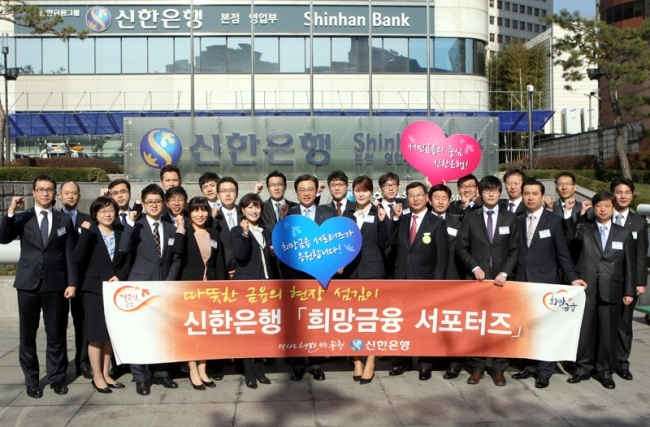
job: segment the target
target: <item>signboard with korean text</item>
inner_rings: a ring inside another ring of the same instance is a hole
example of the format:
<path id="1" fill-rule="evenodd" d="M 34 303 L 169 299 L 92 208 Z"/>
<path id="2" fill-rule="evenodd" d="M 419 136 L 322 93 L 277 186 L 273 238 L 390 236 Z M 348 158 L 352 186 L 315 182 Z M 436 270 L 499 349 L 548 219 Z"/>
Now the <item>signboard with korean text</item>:
<path id="1" fill-rule="evenodd" d="M 502 289 L 487 281 L 372 281 L 333 280 L 326 291 L 315 281 L 222 281 L 200 282 L 105 282 L 103 292 L 106 320 L 118 363 L 159 363 L 177 361 L 255 357 L 380 355 L 387 356 L 474 356 L 520 358 L 550 361 L 575 359 L 585 299 L 583 288 L 557 285 L 509 282 Z"/>
<path id="2" fill-rule="evenodd" d="M 400 148 L 401 133 L 411 123 L 425 119 L 421 117 L 399 116 L 359 117 L 340 116 L 292 117 L 280 116 L 224 117 L 148 117 L 124 119 L 125 174 L 130 181 L 158 181 L 160 169 L 168 164 L 175 164 L 181 171 L 184 182 L 196 182 L 205 171 L 213 171 L 222 176 L 232 176 L 241 181 L 262 181 L 269 172 L 276 169 L 284 173 L 290 181 L 301 174 L 311 173 L 323 180 L 331 171 L 339 169 L 352 177 L 367 175 L 375 180 L 386 171 L 394 171 L 404 180 L 422 180 L 424 176 L 405 161 Z M 474 173 L 480 177 L 498 172 L 498 119 L 493 117 L 432 117 L 426 120 L 436 124 L 446 135 L 467 134 L 478 142 L 481 152 L 481 161 Z M 440 167 L 458 171 L 460 177 L 469 173 L 468 163 L 459 158 L 444 160 Z"/>

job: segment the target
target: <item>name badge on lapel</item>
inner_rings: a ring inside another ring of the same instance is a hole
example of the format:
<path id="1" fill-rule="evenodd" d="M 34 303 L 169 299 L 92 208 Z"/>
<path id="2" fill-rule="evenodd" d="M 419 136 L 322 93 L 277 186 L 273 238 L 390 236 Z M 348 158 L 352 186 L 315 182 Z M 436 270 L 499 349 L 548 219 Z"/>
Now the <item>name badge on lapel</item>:
<path id="1" fill-rule="evenodd" d="M 637 237 L 637 232 L 632 232 L 633 239 L 635 239 L 636 241 Z"/>
<path id="2" fill-rule="evenodd" d="M 375 221 L 375 216 L 365 216 L 364 219 L 364 223 L 374 223 Z"/>
<path id="3" fill-rule="evenodd" d="M 504 227 L 499 227 L 499 234 L 501 235 L 505 235 L 510 234 L 510 231 L 508 226 L 502 226 Z"/>
<path id="4" fill-rule="evenodd" d="M 77 230 L 79 235 L 83 234 L 82 233 L 82 228 L 80 227 L 79 226 L 78 230 Z"/>
<path id="5" fill-rule="evenodd" d="M 211 247 L 215 249 L 219 248 L 218 247 L 218 242 L 214 240 L 211 239 L 210 242 Z"/>
<path id="6" fill-rule="evenodd" d="M 61 227 L 57 229 L 57 234 L 59 237 L 66 234 L 66 229 L 65 227 Z"/>
<path id="7" fill-rule="evenodd" d="M 423 234 L 422 241 L 425 244 L 430 244 L 432 239 L 431 238 L 431 233 L 427 232 Z"/>
<path id="8" fill-rule="evenodd" d="M 623 242 L 618 242 L 614 241 L 613 243 L 612 241 L 612 249 L 617 250 L 623 250 Z"/>
<path id="9" fill-rule="evenodd" d="M 168 246 L 173 246 L 175 242 L 175 238 L 169 238 L 168 241 Z"/>
<path id="10" fill-rule="evenodd" d="M 540 239 L 551 237 L 551 234 L 549 229 L 545 229 L 547 230 L 540 230 L 539 233 Z"/>
<path id="11" fill-rule="evenodd" d="M 458 230 L 454 228 L 450 227 L 448 227 L 447 230 L 448 234 L 452 236 L 457 236 Z"/>

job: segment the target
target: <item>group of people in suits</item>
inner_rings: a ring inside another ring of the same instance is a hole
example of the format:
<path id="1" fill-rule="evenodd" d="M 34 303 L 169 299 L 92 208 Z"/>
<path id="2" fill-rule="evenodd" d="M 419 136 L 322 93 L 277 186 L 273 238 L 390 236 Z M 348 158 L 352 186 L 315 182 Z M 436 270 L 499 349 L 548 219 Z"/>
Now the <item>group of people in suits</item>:
<path id="1" fill-rule="evenodd" d="M 518 170 L 507 171 L 502 182 L 492 175 L 479 180 L 471 174 L 458 180 L 460 199 L 454 201 L 448 185 L 410 182 L 401 199 L 399 175 L 388 171 L 377 180 L 382 197 L 373 201 L 374 187 L 372 178 L 360 175 L 350 182 L 344 171 L 333 171 L 322 184 L 314 175 L 302 174 L 293 181 L 297 202 L 285 199 L 287 180 L 283 173 L 274 170 L 266 177 L 267 201 L 258 196 L 264 185 L 240 198 L 238 181 L 206 171 L 198 181 L 203 196 L 189 200 L 178 169 L 172 165 L 161 169 L 160 182 L 145 187 L 132 207 L 130 182 L 118 178 L 91 205 L 89 215 L 76 210 L 80 197 L 79 186 L 73 182 L 62 183 L 59 194 L 64 209 L 55 210 L 56 182 L 43 174 L 33 181 L 34 208 L 18 213 L 25 199 L 15 196 L 0 226 L 0 244 L 21 238 L 21 253 L 16 280 L 20 318 L 20 358 L 29 397 L 41 397 L 35 335 L 42 311 L 47 335 L 46 364 L 49 383 L 56 394 L 66 394 L 65 373 L 68 365 L 65 336 L 68 310 L 72 312 L 76 344 L 75 365 L 77 373 L 90 379 L 97 392 L 106 394 L 126 386 L 116 380 L 123 368 L 115 365 L 103 308 L 102 281 L 235 280 L 306 279 L 311 277 L 280 262 L 275 256 L 270 236 L 277 223 L 288 215 L 302 215 L 320 224 L 330 218 L 343 215 L 356 223 L 363 238 L 360 254 L 333 279 L 457 280 L 470 279 L 493 282 L 496 287 L 505 287 L 508 280 L 582 286 L 587 297 L 576 361 L 568 383 L 589 379 L 594 372 L 605 388 L 615 388 L 612 372 L 627 380 L 633 379 L 629 369 L 634 305 L 646 286 L 648 238 L 646 220 L 630 211 L 635 184 L 623 178 L 611 182 L 611 192 L 598 192 L 589 203 L 575 201 L 575 176 L 563 171 L 554 180 L 559 199 L 555 202 L 547 195 L 543 184 Z M 418 358 L 419 380 L 428 381 L 437 362 L 447 366 L 443 379 L 454 380 L 469 365 L 468 384 L 479 384 L 486 370 L 486 358 Z M 143 365 L 129 365 L 139 395 L 148 395 L 152 383 L 168 388 L 178 388 L 170 373 L 181 369 L 173 364 Z M 223 378 L 225 360 L 188 361 L 186 371 L 195 390 L 205 390 Z M 308 371 L 316 381 L 325 381 L 322 357 L 288 357 L 292 381 L 300 381 Z M 547 387 L 557 363 L 525 360 L 513 378 L 520 380 L 535 376 L 535 387 Z M 265 360 L 251 358 L 234 361 L 250 389 L 271 382 L 264 372 Z M 368 385 L 374 377 L 375 356 L 353 357 L 353 380 Z M 493 357 L 490 368 L 495 386 L 506 385 L 504 373 L 510 360 Z M 388 375 L 396 377 L 413 368 L 412 357 L 395 357 Z M 320 205 L 320 195 L 328 186 L 332 202 Z M 507 198 L 500 197 L 505 185 Z"/>

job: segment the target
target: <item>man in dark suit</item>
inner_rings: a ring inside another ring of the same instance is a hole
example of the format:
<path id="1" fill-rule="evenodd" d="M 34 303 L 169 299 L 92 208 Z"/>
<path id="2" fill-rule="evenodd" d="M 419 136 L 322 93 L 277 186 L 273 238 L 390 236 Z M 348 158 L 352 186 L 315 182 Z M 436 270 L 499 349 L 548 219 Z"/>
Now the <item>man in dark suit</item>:
<path id="1" fill-rule="evenodd" d="M 218 182 L 220 181 L 220 177 L 216 173 L 208 171 L 202 174 L 199 178 L 199 186 L 203 195 L 208 201 L 210 205 L 211 209 L 220 208 L 221 204 L 219 200 L 218 191 Z"/>
<path id="2" fill-rule="evenodd" d="M 176 216 L 181 215 L 185 218 L 189 218 L 189 214 L 185 208 L 188 197 L 184 188 L 179 186 L 171 187 L 165 192 L 165 200 L 167 211 L 161 217 L 161 221 L 171 224 L 175 227 L 177 226 L 176 221 Z"/>
<path id="3" fill-rule="evenodd" d="M 479 183 L 479 190 L 483 205 L 482 209 L 472 211 L 466 214 L 461 226 L 459 242 L 456 251 L 463 261 L 467 272 L 477 280 L 492 280 L 497 287 L 503 287 L 508 277 L 512 277 L 519 255 L 519 230 L 516 214 L 499 209 L 498 202 L 502 189 L 500 180 L 493 176 L 485 176 Z M 508 360 L 503 358 L 492 358 L 493 383 L 498 386 L 503 386 L 507 383 L 503 374 L 508 365 Z M 473 371 L 468 380 L 468 384 L 478 384 L 484 375 L 486 358 L 472 358 Z"/>
<path id="4" fill-rule="evenodd" d="M 523 204 L 526 208 L 526 214 L 519 217 L 520 253 L 516 269 L 515 280 L 522 282 L 560 284 L 560 269 L 571 285 L 586 287 L 586 283 L 578 278 L 575 272 L 561 218 L 544 208 L 543 200 L 545 188 L 542 183 L 534 179 L 529 179 L 523 182 Z M 513 379 L 525 379 L 536 375 L 535 388 L 542 388 L 548 387 L 550 379 L 554 371 L 556 363 L 552 362 L 524 360 L 525 367 L 522 371 L 513 375 Z"/>
<path id="5" fill-rule="evenodd" d="M 342 216 L 346 209 L 348 204 L 353 206 L 354 202 L 349 201 L 347 198 L 347 193 L 349 182 L 347 175 L 342 170 L 335 170 L 328 175 L 327 184 L 333 201 L 327 205 L 334 213 L 337 216 Z"/>
<path id="6" fill-rule="evenodd" d="M 119 209 L 117 216 L 117 220 L 124 226 L 129 225 L 133 226 L 136 214 L 137 213 L 130 208 L 131 188 L 130 183 L 123 179 L 116 179 L 110 183 L 106 192 L 106 195 L 112 198 L 116 201 Z"/>
<path id="7" fill-rule="evenodd" d="M 452 202 L 448 210 L 449 213 L 463 217 L 466 214 L 473 210 L 480 209 L 481 205 L 481 198 L 478 191 L 478 180 L 473 174 L 469 174 L 458 179 L 457 183 L 460 196 L 460 199 Z"/>
<path id="8" fill-rule="evenodd" d="M 647 223 L 645 218 L 630 211 L 629 207 L 633 199 L 634 189 L 634 184 L 631 180 L 624 178 L 619 178 L 612 181 L 610 185 L 610 191 L 614 194 L 616 201 L 613 219 L 615 224 L 620 225 L 631 231 L 633 240 L 636 244 L 636 269 L 637 273 L 636 290 L 632 303 L 628 305 L 622 304 L 617 349 L 617 363 L 616 370 L 619 376 L 626 380 L 632 380 L 633 377 L 629 369 L 630 364 L 629 359 L 633 336 L 632 325 L 634 310 L 639 296 L 645 291 L 647 283 L 647 266 L 648 238 Z"/>
<path id="9" fill-rule="evenodd" d="M 82 300 L 82 296 L 78 293 L 74 298 L 70 299 L 70 311 L 72 316 L 75 333 L 75 357 L 74 359 L 77 377 L 83 375 L 86 379 L 93 379 L 93 374 L 88 357 L 87 348 L 87 343 L 84 337 L 84 312 Z M 77 206 L 81 197 L 80 189 L 77 183 L 70 181 L 62 184 L 60 188 L 59 197 L 63 205 L 61 212 L 70 217 L 74 228 L 77 232 L 76 236 L 80 233 L 81 224 L 85 221 L 92 221 L 89 214 L 78 211 Z"/>
<path id="10" fill-rule="evenodd" d="M 577 274 L 587 282 L 585 308 L 582 321 L 576 361 L 577 372 L 566 381 L 573 384 L 590 378 L 590 374 L 594 368 L 602 385 L 609 389 L 616 388 L 611 373 L 617 367 L 617 343 L 622 301 L 625 306 L 631 304 L 635 295 L 638 276 L 636 269 L 636 248 L 631 231 L 612 222 L 616 199 L 611 193 L 600 191 L 592 199 L 594 221 L 585 222 L 586 203 L 577 224 L 568 214 L 563 222 L 567 235 L 570 239 L 581 243 L 581 253 L 575 268 Z M 567 200 L 567 208 L 573 208 L 571 200 Z"/>
<path id="11" fill-rule="evenodd" d="M 316 194 L 319 187 L 318 179 L 314 175 L 304 174 L 295 179 L 294 187 L 300 203 L 288 210 L 288 215 L 302 215 L 311 219 L 320 225 L 325 221 L 335 215 L 330 208 L 315 205 Z M 287 359 L 292 367 L 291 381 L 299 381 L 304 377 L 307 366 L 310 373 L 315 380 L 322 381 L 326 379 L 322 368 L 322 358 L 318 357 L 310 357 L 308 367 L 307 364 L 307 359 L 303 357 L 293 357 Z M 284 264 L 281 264 L 283 279 L 288 279 L 292 280 L 301 279 L 312 279 L 312 277 L 304 273 L 294 269 Z"/>
<path id="12" fill-rule="evenodd" d="M 132 240 L 131 270 L 129 276 L 128 281 L 153 281 L 176 280 L 179 274 L 180 260 L 179 255 L 174 255 L 172 250 L 176 228 L 172 225 L 161 221 L 162 209 L 164 205 L 164 192 L 157 184 L 151 184 L 143 189 L 141 196 L 142 201 L 146 209 L 146 214 L 135 223 Z M 131 369 L 136 385 L 136 392 L 141 395 L 148 395 L 150 391 L 149 379 L 146 370 L 146 365 L 131 364 Z M 153 383 L 162 385 L 166 388 L 177 388 L 178 386 L 170 377 L 167 371 L 166 364 L 150 365 L 153 376 Z"/>
<path id="13" fill-rule="evenodd" d="M 271 197 L 264 202 L 264 207 L 261 220 L 262 226 L 272 232 L 278 221 L 285 216 L 289 209 L 297 205 L 298 203 L 285 199 L 286 185 L 286 178 L 284 174 L 276 170 L 274 170 L 267 175 L 266 180 L 267 189 Z"/>
<path id="14" fill-rule="evenodd" d="M 513 169 L 506 172 L 503 179 L 508 197 L 507 199 L 499 199 L 499 208 L 512 213 L 518 216 L 522 215 L 526 213 L 526 209 L 522 201 L 522 187 L 523 183 L 526 179 L 524 172 L 518 169 Z"/>
<path id="15" fill-rule="evenodd" d="M 19 360 L 25 377 L 27 396 L 38 399 L 43 395 L 39 387 L 39 364 L 36 345 L 36 337 L 42 311 L 47 339 L 46 356 L 46 368 L 50 386 L 56 394 L 64 395 L 69 391 L 64 382 L 68 363 L 66 343 L 66 333 L 69 304 L 68 300 L 75 296 L 77 283 L 77 271 L 71 257 L 75 242 L 75 230 L 69 216 L 53 209 L 56 192 L 56 183 L 49 175 L 40 175 L 34 179 L 32 193 L 34 197 L 35 208 L 16 214 L 16 210 L 24 205 L 24 198 L 20 196 L 13 197 L 6 215 L 0 224 L 0 244 L 7 244 L 20 237 L 21 252 L 14 287 L 17 289 L 20 333 Z"/>
<path id="16" fill-rule="evenodd" d="M 449 259 L 449 238 L 446 227 L 446 223 L 440 218 L 427 210 L 427 191 L 423 183 L 413 182 L 406 187 L 407 198 L 411 213 L 401 216 L 401 206 L 397 206 L 395 212 L 400 218 L 398 223 L 393 226 L 392 240 L 397 243 L 397 254 L 395 270 L 395 280 L 445 280 Z M 393 361 L 393 365 L 388 375 L 395 376 L 400 375 L 411 368 L 412 361 L 410 357 L 395 357 Z M 420 362 L 420 380 L 430 380 L 432 364 L 431 358 L 423 358 Z"/>
<path id="17" fill-rule="evenodd" d="M 383 197 L 379 201 L 386 212 L 391 221 L 397 221 L 399 218 L 394 215 L 394 208 L 397 204 L 401 205 L 403 215 L 411 213 L 406 199 L 398 197 L 400 186 L 400 180 L 398 175 L 392 172 L 386 172 L 379 177 L 378 183 Z M 386 252 L 386 259 L 385 268 L 386 278 L 390 279 L 394 278 L 395 265 L 397 254 L 397 243 L 395 242 Z"/>
<path id="18" fill-rule="evenodd" d="M 236 203 L 238 196 L 238 183 L 233 177 L 223 177 L 219 182 L 217 187 L 221 204 L 221 208 L 213 210 L 217 213 L 212 222 L 212 226 L 219 231 L 223 246 L 226 259 L 226 267 L 228 271 L 229 278 L 233 277 L 235 271 L 236 263 L 230 234 L 230 230 L 239 224 L 239 220 L 241 213 Z"/>
<path id="19" fill-rule="evenodd" d="M 574 222 L 580 216 L 582 209 L 582 204 L 580 201 L 576 201 L 574 197 L 576 189 L 575 178 L 574 174 L 567 172 L 561 172 L 555 177 L 556 191 L 560 198 L 553 203 L 553 212 L 562 217 L 564 217 L 566 212 L 570 212 Z M 567 201 L 570 201 L 571 209 L 567 207 Z"/>

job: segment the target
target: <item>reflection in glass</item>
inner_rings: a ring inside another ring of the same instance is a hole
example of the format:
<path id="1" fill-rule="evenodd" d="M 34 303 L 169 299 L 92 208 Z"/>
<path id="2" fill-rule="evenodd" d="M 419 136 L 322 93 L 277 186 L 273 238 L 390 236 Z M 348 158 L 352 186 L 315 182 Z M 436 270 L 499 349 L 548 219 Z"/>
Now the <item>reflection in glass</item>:
<path id="1" fill-rule="evenodd" d="M 96 74 L 119 74 L 121 71 L 120 38 L 95 38 L 96 48 Z"/>
<path id="2" fill-rule="evenodd" d="M 95 52 L 95 39 L 89 38 L 82 40 L 74 38 L 69 38 L 69 65 L 71 74 L 94 74 L 95 60 L 94 56 Z"/>
<path id="3" fill-rule="evenodd" d="M 426 61 L 427 57 L 426 52 L 426 47 L 427 43 L 425 38 L 409 38 L 409 72 L 413 73 L 417 72 L 421 72 L 426 73 Z"/>
<path id="4" fill-rule="evenodd" d="M 336 73 L 347 73 L 368 72 L 368 37 L 356 37 L 348 38 L 338 37 L 332 39 L 332 71 Z"/>
<path id="5" fill-rule="evenodd" d="M 280 73 L 304 73 L 308 68 L 305 62 L 305 44 L 310 42 L 303 37 L 280 37 Z"/>
<path id="6" fill-rule="evenodd" d="M 227 40 L 227 71 L 233 73 L 251 73 L 251 43 L 249 37 L 229 37 Z"/>
<path id="7" fill-rule="evenodd" d="M 45 74 L 68 74 L 68 43 L 57 38 L 43 38 L 43 69 Z"/>
<path id="8" fill-rule="evenodd" d="M 147 38 L 125 38 L 122 39 L 122 73 L 129 73 L 133 74 L 140 73 L 147 73 Z"/>
<path id="9" fill-rule="evenodd" d="M 314 73 L 329 73 L 331 70 L 331 39 L 328 37 L 314 37 L 313 41 L 314 51 L 313 65 L 314 67 Z M 309 42 L 307 39 L 306 44 L 307 57 L 306 55 L 307 71 L 309 71 L 309 51 L 310 47 Z"/>
<path id="10" fill-rule="evenodd" d="M 38 38 L 33 39 L 29 38 L 20 38 L 16 40 L 16 62 L 21 74 L 42 74 L 41 51 L 42 46 L 41 45 L 42 39 Z"/>
<path id="11" fill-rule="evenodd" d="M 15 64 L 16 62 L 15 58 L 16 58 L 15 38 L 9 38 L 8 43 L 9 49 L 9 53 L 7 57 L 7 64 L 8 68 L 12 68 L 17 66 Z M 4 62 L 1 67 L 0 66 L 0 70 L 4 68 Z"/>
<path id="12" fill-rule="evenodd" d="M 372 66 L 373 72 L 378 73 L 382 72 L 384 61 L 384 55 L 382 55 L 384 42 L 384 39 L 380 37 L 374 37 L 372 40 Z"/>
<path id="13" fill-rule="evenodd" d="M 458 73 L 459 69 L 459 65 L 458 38 L 435 38 L 434 42 L 435 72 L 440 73 Z"/>
<path id="14" fill-rule="evenodd" d="M 190 37 L 176 37 L 174 45 L 174 73 L 190 73 Z M 200 39 L 195 36 L 194 43 L 195 64 L 194 62 L 195 72 L 198 72 L 200 68 Z"/>
<path id="15" fill-rule="evenodd" d="M 476 53 L 476 61 L 475 74 L 482 76 L 486 76 L 486 44 L 481 41 L 475 41 Z"/>
<path id="16" fill-rule="evenodd" d="M 278 38 L 276 37 L 255 38 L 255 73 L 278 73 Z"/>
<path id="17" fill-rule="evenodd" d="M 383 67 L 383 71 L 388 73 L 399 72 L 408 72 L 408 39 L 404 38 L 384 38 L 384 49 L 383 54 L 384 60 Z"/>
<path id="18" fill-rule="evenodd" d="M 173 38 L 169 37 L 150 37 L 148 40 L 148 51 L 152 53 L 148 58 L 148 73 L 174 73 L 174 68 L 173 63 L 174 53 Z"/>
<path id="19" fill-rule="evenodd" d="M 225 37 L 201 37 L 200 64 L 200 71 L 203 73 L 226 73 L 226 68 L 227 50 Z"/>
<path id="20" fill-rule="evenodd" d="M 475 70 L 474 69 L 474 55 L 475 51 L 474 42 L 472 39 L 465 39 L 465 68 L 464 72 L 470 74 L 474 74 Z"/>

